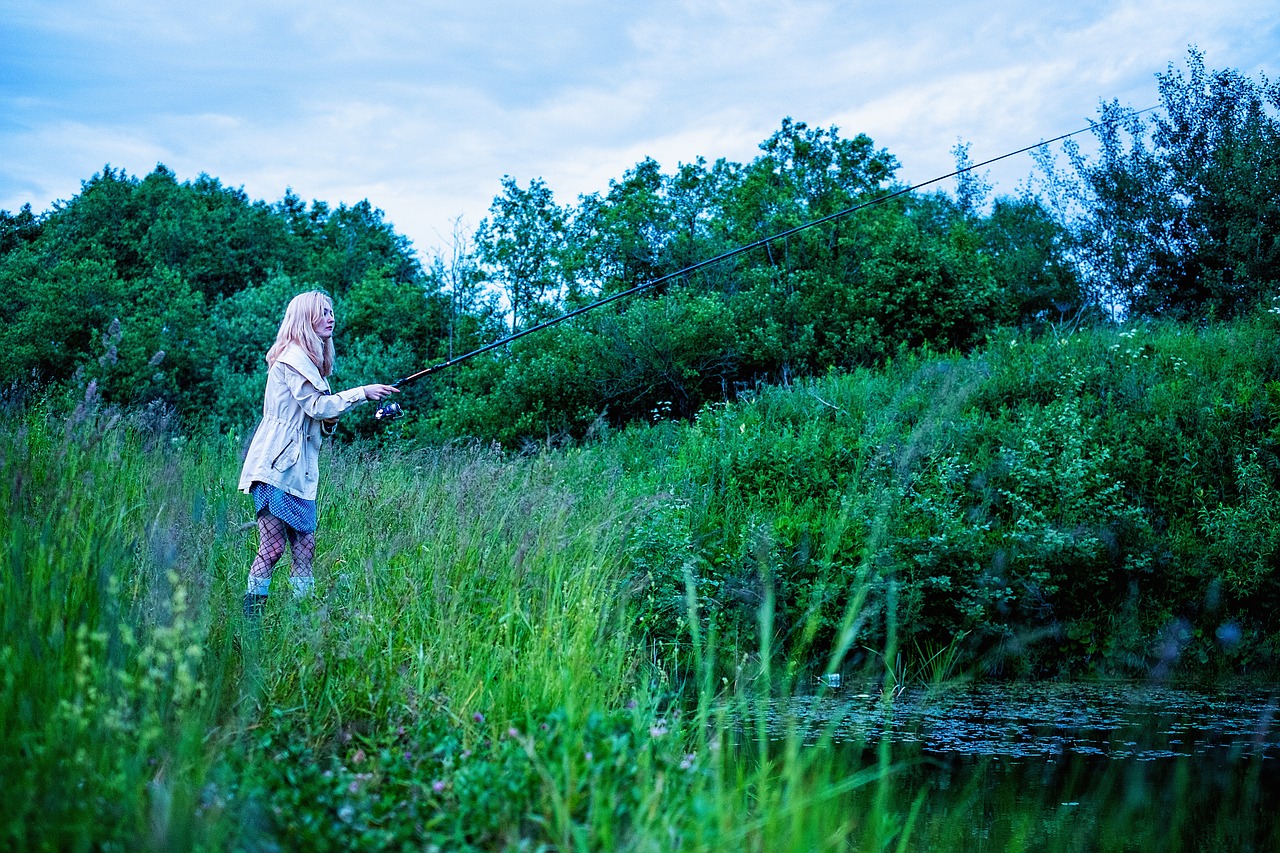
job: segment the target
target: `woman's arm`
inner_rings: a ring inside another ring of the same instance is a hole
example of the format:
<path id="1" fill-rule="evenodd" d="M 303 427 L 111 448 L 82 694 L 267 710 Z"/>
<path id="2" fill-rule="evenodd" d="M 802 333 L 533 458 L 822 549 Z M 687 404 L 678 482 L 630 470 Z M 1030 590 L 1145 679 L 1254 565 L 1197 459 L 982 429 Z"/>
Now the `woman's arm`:
<path id="1" fill-rule="evenodd" d="M 378 384 L 360 386 L 335 393 L 325 393 L 290 365 L 282 363 L 283 369 L 283 377 L 290 392 L 305 414 L 316 420 L 330 420 L 337 417 L 348 409 L 367 400 L 379 400 L 393 393 L 399 393 L 398 389 L 393 386 Z"/>

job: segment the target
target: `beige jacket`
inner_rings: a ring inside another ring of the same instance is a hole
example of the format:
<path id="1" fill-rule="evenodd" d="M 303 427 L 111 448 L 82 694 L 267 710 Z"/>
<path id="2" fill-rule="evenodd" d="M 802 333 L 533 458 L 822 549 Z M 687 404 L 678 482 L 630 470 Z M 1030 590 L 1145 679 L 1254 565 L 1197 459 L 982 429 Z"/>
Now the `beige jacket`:
<path id="1" fill-rule="evenodd" d="M 316 499 L 318 480 L 318 458 L 322 440 L 321 421 L 333 418 L 367 399 L 363 385 L 334 394 L 304 349 L 295 345 L 285 350 L 269 371 L 265 389 L 263 417 L 254 435 L 244 462 L 238 488 L 247 493 L 254 482 L 264 482 L 278 487 L 286 492 L 308 500 Z"/>

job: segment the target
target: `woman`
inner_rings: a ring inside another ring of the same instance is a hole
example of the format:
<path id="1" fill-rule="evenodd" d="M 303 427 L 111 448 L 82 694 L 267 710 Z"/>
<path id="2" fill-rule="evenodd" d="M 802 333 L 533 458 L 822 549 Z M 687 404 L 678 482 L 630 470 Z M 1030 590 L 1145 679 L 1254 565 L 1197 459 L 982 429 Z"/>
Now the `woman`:
<path id="1" fill-rule="evenodd" d="M 318 458 L 324 422 L 331 422 L 347 409 L 367 400 L 380 400 L 399 389 L 389 385 L 371 384 L 332 394 L 326 378 L 332 373 L 334 361 L 332 302 L 324 292 L 314 291 L 297 295 L 288 305 L 274 344 L 266 354 L 269 371 L 265 390 L 263 416 L 246 455 L 238 488 L 252 496 L 258 519 L 259 547 L 249 573 L 244 609 L 246 616 L 259 616 L 265 603 L 273 570 L 288 544 L 292 554 L 291 583 L 296 596 L 305 596 L 313 587 L 312 563 L 315 547 Z"/>

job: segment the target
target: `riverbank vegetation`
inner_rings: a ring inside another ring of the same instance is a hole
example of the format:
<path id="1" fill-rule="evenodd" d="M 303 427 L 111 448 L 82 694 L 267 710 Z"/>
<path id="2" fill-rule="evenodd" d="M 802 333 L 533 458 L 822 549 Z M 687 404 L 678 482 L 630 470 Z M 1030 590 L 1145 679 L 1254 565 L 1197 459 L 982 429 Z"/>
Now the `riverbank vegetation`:
<path id="1" fill-rule="evenodd" d="M 943 655 L 960 636 L 926 636 L 909 615 L 928 587 L 890 563 L 893 493 L 882 501 L 862 558 L 848 573 L 817 576 L 825 595 L 786 600 L 786 578 L 770 581 L 777 540 L 747 506 L 722 502 L 717 479 L 680 478 L 678 431 L 702 449 L 759 440 L 761 419 L 776 416 L 779 400 L 764 399 L 698 422 L 632 428 L 592 446 L 512 456 L 485 446 L 404 451 L 339 448 L 329 455 L 315 598 L 291 601 L 281 568 L 262 623 L 245 624 L 238 602 L 254 545 L 248 508 L 234 492 L 239 443 L 224 437 L 189 437 L 88 404 L 67 421 L 9 411 L 0 436 L 6 574 L 0 592 L 4 621 L 0 772 L 7 781 L 0 826 L 6 845 L 27 849 L 465 849 L 798 850 L 985 848 L 1114 849 L 1187 849 L 1216 840 L 1239 849 L 1266 849 L 1275 831 L 1246 754 L 1228 775 L 1164 786 L 1162 770 L 1118 762 L 1110 772 L 1066 773 L 1040 800 L 1000 768 L 954 767 L 942 774 L 964 795 L 954 798 L 924 767 L 932 759 L 888 743 L 832 747 L 836 730 L 777 729 L 775 696 L 825 696 L 815 676 L 832 669 L 892 710 L 897 691 L 975 673 L 976 661 Z M 757 576 L 718 583 L 700 553 L 693 524 L 718 505 L 737 518 Z M 1202 646 L 1135 634 L 1123 639 L 1171 674 L 1204 648 L 1216 673 L 1238 661 L 1223 643 Z M 838 567 L 841 537 L 867 517 L 857 503 L 842 499 L 811 547 L 819 566 Z M 723 606 L 733 581 L 759 593 L 754 637 Z M 855 406 L 843 379 L 795 393 L 821 411 Z M 1018 628 L 1029 661 L 1070 638 L 1026 623 Z M 911 476 L 904 458 L 867 465 L 871 477 Z M 1150 820 L 1171 805 L 1201 815 L 1193 824 Z M 1224 589 L 1215 617 L 1231 613 L 1248 630 L 1238 602 Z M 833 648 L 822 637 L 828 619 L 838 620 Z M 1106 494 L 1105 478 L 1086 488 Z"/>
<path id="2" fill-rule="evenodd" d="M 1256 785 L 1229 791 L 1236 809 L 1186 825 L 1150 821 L 1170 809 L 1168 788 L 1085 814 L 1048 808 L 988 822 L 982 794 L 947 808 L 901 781 L 909 758 L 883 744 L 852 762 L 757 726 L 775 695 L 805 694 L 830 674 L 868 686 L 890 708 L 897 689 L 955 678 L 1274 676 L 1280 660 L 1277 494 L 1280 489 L 1280 166 L 1280 88 L 1230 71 L 1208 72 L 1196 52 L 1158 79 L 1164 111 L 1147 120 L 1104 105 L 1097 154 L 1041 152 L 1037 189 L 992 200 L 971 173 L 953 194 L 908 195 L 527 338 L 410 389 L 410 416 L 383 428 L 353 412 L 328 453 L 314 599 L 273 595 L 260 627 L 245 624 L 238 604 L 254 543 L 248 506 L 234 490 L 241 450 L 260 407 L 264 354 L 289 296 L 315 286 L 331 292 L 340 318 L 340 384 L 387 380 L 771 233 L 894 192 L 895 160 L 868 139 L 786 120 L 751 163 L 639 164 L 603 192 L 561 207 L 542 183 L 508 180 L 481 226 L 424 262 L 370 204 L 259 203 L 207 176 L 183 183 L 163 166 L 141 180 L 108 167 L 48 214 L 0 213 L 0 284 L 11 318 L 0 330 L 3 655 L 0 831 L 8 847 L 250 849 L 928 849 L 932 846 L 1074 849 L 1065 825 L 1093 827 L 1086 849 L 1125 849 L 1138 828 L 1154 849 L 1265 845 Z"/>

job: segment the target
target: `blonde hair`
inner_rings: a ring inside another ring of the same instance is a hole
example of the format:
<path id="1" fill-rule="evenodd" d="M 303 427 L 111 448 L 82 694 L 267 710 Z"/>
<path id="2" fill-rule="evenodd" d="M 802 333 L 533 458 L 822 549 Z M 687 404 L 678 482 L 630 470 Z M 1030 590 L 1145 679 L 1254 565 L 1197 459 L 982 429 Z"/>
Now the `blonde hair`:
<path id="1" fill-rule="evenodd" d="M 322 340 L 315 332 L 315 323 L 321 319 L 323 310 L 327 306 L 332 312 L 332 299 L 322 291 L 312 291 L 296 295 L 288 305 L 273 345 L 266 354 L 266 362 L 272 367 L 284 351 L 292 344 L 300 346 L 308 355 L 323 377 L 330 376 L 334 367 L 334 350 L 332 338 Z"/>

